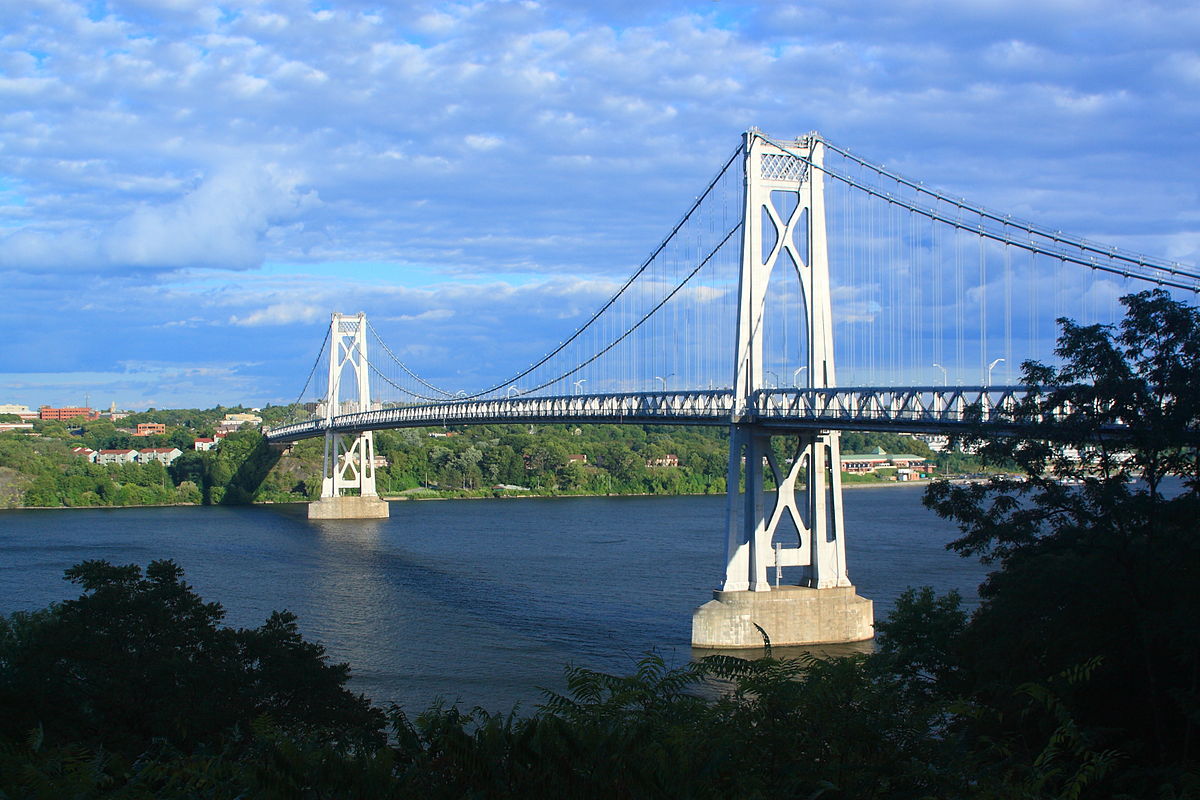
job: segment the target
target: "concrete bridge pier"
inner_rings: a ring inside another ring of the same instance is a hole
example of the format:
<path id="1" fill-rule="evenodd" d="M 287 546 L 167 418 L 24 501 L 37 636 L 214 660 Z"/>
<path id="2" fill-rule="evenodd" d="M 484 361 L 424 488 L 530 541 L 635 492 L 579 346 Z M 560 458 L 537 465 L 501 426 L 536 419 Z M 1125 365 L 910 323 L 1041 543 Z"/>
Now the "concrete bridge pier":
<path id="1" fill-rule="evenodd" d="M 311 502 L 308 507 L 308 518 L 315 520 L 376 519 L 389 517 L 388 502 L 377 496 L 338 496 L 324 498 Z"/>
<path id="2" fill-rule="evenodd" d="M 873 602 L 856 594 L 854 586 L 819 589 L 804 586 L 788 585 L 774 587 L 766 592 L 736 592 L 714 591 L 714 599 L 699 607 L 693 614 L 692 646 L 717 649 L 738 649 L 774 646 L 843 643 L 873 639 Z"/>

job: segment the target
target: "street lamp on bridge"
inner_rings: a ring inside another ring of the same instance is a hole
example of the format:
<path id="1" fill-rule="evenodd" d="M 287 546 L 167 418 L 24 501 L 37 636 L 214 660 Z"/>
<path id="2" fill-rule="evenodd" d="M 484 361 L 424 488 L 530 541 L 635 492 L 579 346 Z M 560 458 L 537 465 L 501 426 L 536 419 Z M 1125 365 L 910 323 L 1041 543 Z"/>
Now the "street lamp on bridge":
<path id="1" fill-rule="evenodd" d="M 987 374 L 987 385 L 989 388 L 992 384 L 992 371 L 998 363 L 1006 361 L 1004 360 L 1006 359 L 1001 357 L 994 360 L 989 364 Z"/>
<path id="2" fill-rule="evenodd" d="M 573 382 L 573 385 L 575 389 L 575 394 L 582 395 L 582 390 L 581 385 L 586 382 L 587 379 L 580 379 Z"/>
<path id="3" fill-rule="evenodd" d="M 667 381 L 670 377 L 674 377 L 675 373 L 670 373 L 666 378 L 659 376 L 655 376 L 655 379 L 662 383 L 662 391 L 665 392 L 668 390 Z"/>
<path id="4" fill-rule="evenodd" d="M 801 366 L 794 370 L 793 377 L 793 388 L 799 388 L 798 383 L 798 377 L 799 373 L 804 371 L 808 369 L 808 366 Z"/>
<path id="5" fill-rule="evenodd" d="M 948 372 L 946 368 L 936 362 L 931 365 L 936 368 L 940 369 L 943 375 L 943 387 L 948 386 Z"/>

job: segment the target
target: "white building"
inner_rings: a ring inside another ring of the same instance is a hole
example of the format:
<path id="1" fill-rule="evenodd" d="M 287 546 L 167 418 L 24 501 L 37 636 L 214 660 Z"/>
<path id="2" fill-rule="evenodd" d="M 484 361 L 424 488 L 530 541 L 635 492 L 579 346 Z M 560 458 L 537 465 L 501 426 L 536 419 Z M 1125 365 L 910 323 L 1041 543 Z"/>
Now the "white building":
<path id="1" fill-rule="evenodd" d="M 146 448 L 142 449 L 137 452 L 137 462 L 145 464 L 157 461 L 165 465 L 169 465 L 180 456 L 182 455 L 182 451 L 174 447 L 165 448 Z"/>
<path id="2" fill-rule="evenodd" d="M 946 451 L 949 447 L 949 436 L 937 434 L 915 434 L 912 438 L 922 441 L 929 447 L 931 451 L 938 453 Z"/>
<path id="3" fill-rule="evenodd" d="M 102 464 L 113 464 L 136 463 L 138 454 L 136 450 L 130 449 L 112 449 L 108 450 L 102 450 L 97 453 L 95 463 Z"/>
<path id="4" fill-rule="evenodd" d="M 241 429 L 243 425 L 248 424 L 258 426 L 262 424 L 262 418 L 255 414 L 244 412 L 234 412 L 232 413 L 227 413 L 223 419 L 217 426 L 218 431 L 226 433 L 233 432 Z"/>
<path id="5" fill-rule="evenodd" d="M 37 411 L 31 410 L 28 406 L 16 404 L 0 404 L 0 414 L 11 414 L 19 416 L 22 420 L 31 419 L 37 419 L 39 415 Z"/>

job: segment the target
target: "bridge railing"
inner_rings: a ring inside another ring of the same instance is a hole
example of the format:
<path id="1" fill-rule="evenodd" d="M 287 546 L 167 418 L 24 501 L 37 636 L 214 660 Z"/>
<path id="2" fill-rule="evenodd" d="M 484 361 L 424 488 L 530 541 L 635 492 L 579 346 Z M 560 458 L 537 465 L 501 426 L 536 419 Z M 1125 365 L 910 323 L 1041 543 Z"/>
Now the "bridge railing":
<path id="1" fill-rule="evenodd" d="M 670 391 L 538 397 L 511 397 L 391 407 L 286 425 L 264 431 L 269 441 L 288 441 L 323 435 L 327 430 L 342 433 L 393 428 L 464 424 L 553 423 L 697 424 L 702 425 L 757 424 L 782 429 L 808 429 L 881 430 L 912 433 L 958 433 L 979 424 L 998 434 L 1011 434 L 1068 418 L 1071 408 L 1040 409 L 1034 419 L 1020 413 L 1046 396 L 1037 386 L 918 387 L 856 387 L 821 389 L 763 389 L 752 394 L 746 406 L 738 406 L 731 390 Z"/>
<path id="2" fill-rule="evenodd" d="M 911 387 L 859 387 L 816 389 L 764 389 L 755 393 L 752 400 L 753 413 L 759 423 L 785 425 L 806 421 L 841 429 L 883 429 L 910 432 L 944 432 L 974 424 L 985 424 L 997 429 L 1015 426 L 1014 414 L 1026 403 L 1043 395 L 1039 388 L 1024 386 L 915 386 Z M 1043 416 L 1042 422 L 1049 422 L 1060 414 L 1056 412 Z"/>
<path id="3" fill-rule="evenodd" d="M 513 397 L 401 406 L 336 416 L 330 421 L 319 419 L 277 427 L 263 431 L 270 441 L 287 441 L 321 435 L 327 431 L 346 432 L 408 427 L 465 424 L 493 424 L 535 422 L 573 422 L 729 424 L 733 406 L 733 393 L 729 390 L 697 390 L 598 394 L 540 397 Z"/>

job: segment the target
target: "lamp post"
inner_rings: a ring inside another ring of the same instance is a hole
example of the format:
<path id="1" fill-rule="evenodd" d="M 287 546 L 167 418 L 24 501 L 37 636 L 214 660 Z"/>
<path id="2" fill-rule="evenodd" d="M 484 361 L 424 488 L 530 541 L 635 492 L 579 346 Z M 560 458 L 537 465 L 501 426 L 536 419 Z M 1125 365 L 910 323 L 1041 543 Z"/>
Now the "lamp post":
<path id="1" fill-rule="evenodd" d="M 992 384 L 992 371 L 997 364 L 1006 360 L 1003 358 L 997 358 L 989 364 L 987 374 L 987 385 L 989 388 Z"/>
<path id="2" fill-rule="evenodd" d="M 506 397 L 511 397 L 515 393 L 519 393 L 520 390 L 514 386 L 508 386 L 506 393 Z"/>
<path id="3" fill-rule="evenodd" d="M 798 388 L 798 377 L 799 373 L 804 371 L 809 368 L 806 366 L 802 366 L 794 370 L 793 377 L 793 384 L 794 388 Z"/>
<path id="4" fill-rule="evenodd" d="M 657 376 L 654 378 L 662 383 L 662 391 L 665 392 L 668 390 L 667 381 L 670 377 L 673 377 L 675 373 L 671 373 L 665 377 Z"/>
<path id="5" fill-rule="evenodd" d="M 948 372 L 946 368 L 936 362 L 931 365 L 936 368 L 940 369 L 943 375 L 943 385 L 944 387 L 948 386 Z"/>
<path id="6" fill-rule="evenodd" d="M 769 375 L 774 376 L 774 385 L 772 388 L 778 389 L 779 385 L 779 380 L 778 375 L 774 372 L 770 370 L 766 370 L 766 374 Z"/>
<path id="7" fill-rule="evenodd" d="M 575 394 L 581 395 L 582 393 L 581 385 L 586 382 L 587 379 L 580 379 L 573 382 L 573 386 L 575 387 Z"/>

